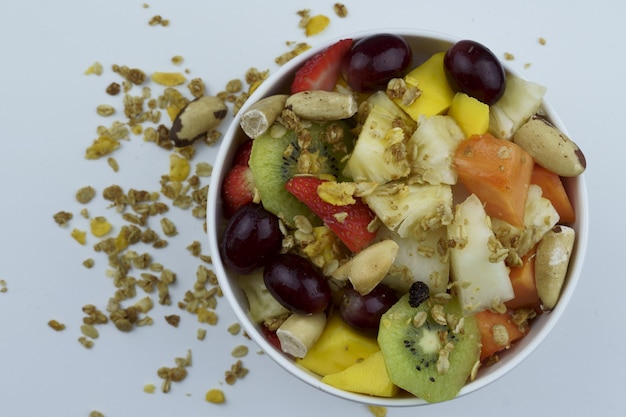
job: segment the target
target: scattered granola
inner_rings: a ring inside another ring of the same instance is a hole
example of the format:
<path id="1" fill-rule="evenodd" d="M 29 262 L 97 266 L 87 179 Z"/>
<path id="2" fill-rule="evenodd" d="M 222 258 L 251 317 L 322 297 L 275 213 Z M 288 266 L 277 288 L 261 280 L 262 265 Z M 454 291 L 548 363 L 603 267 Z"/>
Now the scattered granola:
<path id="1" fill-rule="evenodd" d="M 348 13 L 348 10 L 346 6 L 342 3 L 335 3 L 333 7 L 335 13 L 338 17 L 343 18 L 347 17 Z"/>
<path id="2" fill-rule="evenodd" d="M 243 357 L 247 355 L 249 350 L 247 346 L 243 345 L 238 345 L 231 351 L 231 355 L 236 358 L 238 358 Z"/>
<path id="3" fill-rule="evenodd" d="M 69 223 L 69 221 L 73 218 L 73 214 L 65 211 L 60 211 L 53 215 L 54 222 L 55 221 L 59 226 L 64 227 L 66 227 Z"/>
<path id="4" fill-rule="evenodd" d="M 172 382 L 179 382 L 183 380 L 187 376 L 187 372 L 186 368 L 191 366 L 191 351 L 188 349 L 186 357 L 182 358 L 183 357 L 175 358 L 176 366 L 171 368 L 167 367 L 162 367 L 158 369 L 157 374 L 163 381 L 161 387 L 162 392 L 166 393 L 170 391 Z"/>
<path id="5" fill-rule="evenodd" d="M 230 385 L 234 385 L 237 380 L 245 377 L 249 371 L 248 369 L 243 366 L 243 362 L 241 360 L 237 360 L 231 367 L 228 371 L 225 372 L 225 382 Z"/>
<path id="6" fill-rule="evenodd" d="M 48 326 L 52 328 L 53 330 L 57 331 L 61 331 L 65 330 L 66 327 L 65 324 L 61 323 L 54 319 L 48 321 Z"/>
<path id="7" fill-rule="evenodd" d="M 169 19 L 165 19 L 161 16 L 159 15 L 155 15 L 149 20 L 148 24 L 151 26 L 157 26 L 159 25 L 165 27 L 169 26 L 170 22 Z"/>
<path id="8" fill-rule="evenodd" d="M 504 54 L 504 59 L 508 61 L 511 61 L 515 59 L 514 55 L 512 53 L 506 52 Z"/>

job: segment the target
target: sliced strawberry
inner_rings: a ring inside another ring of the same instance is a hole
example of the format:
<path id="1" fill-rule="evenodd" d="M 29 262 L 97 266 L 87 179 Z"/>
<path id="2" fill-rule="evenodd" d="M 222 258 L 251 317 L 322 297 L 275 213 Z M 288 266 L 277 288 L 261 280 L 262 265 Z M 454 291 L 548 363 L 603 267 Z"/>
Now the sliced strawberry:
<path id="1" fill-rule="evenodd" d="M 248 166 L 240 165 L 234 165 L 227 174 L 222 185 L 222 193 L 224 216 L 231 217 L 240 207 L 253 201 L 255 189 L 255 181 L 251 170 Z"/>
<path id="2" fill-rule="evenodd" d="M 361 199 L 356 198 L 356 203 L 342 206 L 336 206 L 321 199 L 318 194 L 317 189 L 323 180 L 310 176 L 296 176 L 287 181 L 285 186 L 287 190 L 311 209 L 339 238 L 352 252 L 358 252 L 368 245 L 376 235 L 368 230 L 368 226 L 376 216 Z M 344 219 L 343 213 L 347 214 Z"/>
<path id="3" fill-rule="evenodd" d="M 333 91 L 341 72 L 341 62 L 343 57 L 350 49 L 353 43 L 352 39 L 343 39 L 330 46 L 312 57 L 304 63 L 302 67 L 296 72 L 291 88 L 291 94 L 303 91 L 316 90 L 320 90 Z"/>
<path id="4" fill-rule="evenodd" d="M 252 139 L 248 139 L 240 145 L 236 151 L 233 161 L 233 165 L 238 165 L 249 166 L 249 160 L 252 147 L 253 141 Z"/>

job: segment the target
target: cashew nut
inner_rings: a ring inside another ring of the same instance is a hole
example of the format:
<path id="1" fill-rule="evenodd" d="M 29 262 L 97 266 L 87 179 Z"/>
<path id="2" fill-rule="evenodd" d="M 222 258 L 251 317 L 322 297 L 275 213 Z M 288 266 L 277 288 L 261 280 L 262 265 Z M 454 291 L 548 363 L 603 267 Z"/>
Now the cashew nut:
<path id="1" fill-rule="evenodd" d="M 529 153 L 538 164 L 551 171 L 561 176 L 568 177 L 578 176 L 583 173 L 586 167 L 586 161 L 582 152 L 574 142 L 567 136 L 544 119 L 537 117 L 532 117 L 516 131 L 513 137 L 513 141 Z"/>

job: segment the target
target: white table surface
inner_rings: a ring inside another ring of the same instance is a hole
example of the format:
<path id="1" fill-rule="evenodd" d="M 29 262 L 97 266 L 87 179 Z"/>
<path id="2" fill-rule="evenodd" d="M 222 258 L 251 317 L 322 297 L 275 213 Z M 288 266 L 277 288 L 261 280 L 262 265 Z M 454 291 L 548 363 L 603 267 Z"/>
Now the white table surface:
<path id="1" fill-rule="evenodd" d="M 225 328 L 236 320 L 225 300 L 220 300 L 218 326 L 207 326 L 206 340 L 196 341 L 197 320 L 175 307 L 153 309 L 154 325 L 122 334 L 111 325 L 99 326 L 100 336 L 90 351 L 79 344 L 82 305 L 93 303 L 103 310 L 114 289 L 105 274 L 106 259 L 92 250 L 93 238 L 83 248 L 68 235 L 72 227 L 87 228 L 73 193 L 88 184 L 100 191 L 109 184 L 159 191 L 158 176 L 168 172 L 167 153 L 135 137 L 114 155 L 122 168 L 115 174 L 104 160 L 86 161 L 82 153 L 96 136 L 96 125 L 111 123 L 95 114 L 97 104 L 120 102 L 104 94 L 104 88 L 117 77 L 110 69 L 111 64 L 134 66 L 149 72 L 191 69 L 189 76 L 202 76 L 213 94 L 223 89 L 228 79 L 241 78 L 250 66 L 275 71 L 274 58 L 287 50 L 286 41 L 304 41 L 314 44 L 349 33 L 372 28 L 411 27 L 433 30 L 483 42 L 502 58 L 507 51 L 516 57 L 508 63 L 528 78 L 548 87 L 547 97 L 588 159 L 586 178 L 590 200 L 591 230 L 585 267 L 576 292 L 560 322 L 546 340 L 519 368 L 473 395 L 446 403 L 415 409 L 389 409 L 387 416 L 484 415 L 538 416 L 556 413 L 564 416 L 625 415 L 623 396 L 626 386 L 623 326 L 626 285 L 623 268 L 626 200 L 622 181 L 626 150 L 623 97 L 626 33 L 623 28 L 626 5 L 616 1 L 527 1 L 512 3 L 490 0 L 458 1 L 345 1 L 350 15 L 342 20 L 334 15 L 331 1 L 229 1 L 225 2 L 148 0 L 149 9 L 140 1 L 61 1 L 26 0 L 0 3 L 0 111 L 1 245 L 0 277 L 8 290 L 0 295 L 0 413 L 4 416 L 86 416 L 94 409 L 109 417 L 134 416 L 270 415 L 275 416 L 371 416 L 365 406 L 337 399 L 313 389 L 287 375 L 242 336 L 230 336 Z M 180 277 L 172 291 L 175 303 L 192 284 L 198 262 L 184 247 L 196 239 L 207 249 L 200 221 L 175 208 L 167 215 L 175 220 L 180 232 L 167 248 L 153 254 Z M 160 384 L 156 369 L 174 364 L 174 357 L 184 356 L 189 348 L 194 356 L 188 377 L 166 394 L 142 392 L 146 383 Z M 307 39 L 298 25 L 297 11 L 305 8 L 331 16 L 331 25 L 321 34 Z M 251 353 L 242 360 L 251 373 L 231 386 L 224 383 L 224 373 L 234 361 L 229 352 L 238 344 L 248 344 Z M 87 206 L 92 215 L 105 215 L 119 227 L 120 221 L 99 197 Z M 209 388 L 222 388 L 228 401 L 220 406 L 205 402 L 204 395 Z M 75 213 L 69 230 L 58 227 L 51 218 L 59 209 Z M 82 74 L 96 60 L 105 66 L 101 77 Z M 148 26 L 148 19 L 158 14 L 170 21 L 170 27 Z M 177 329 L 164 322 L 165 314 L 181 314 L 181 324 Z M 66 331 L 56 333 L 46 325 L 51 318 L 66 324 Z M 196 157 L 212 162 L 216 148 L 202 148 Z M 97 261 L 90 271 L 80 263 L 90 256 Z M 176 54 L 186 59 L 178 68 L 169 61 Z"/>

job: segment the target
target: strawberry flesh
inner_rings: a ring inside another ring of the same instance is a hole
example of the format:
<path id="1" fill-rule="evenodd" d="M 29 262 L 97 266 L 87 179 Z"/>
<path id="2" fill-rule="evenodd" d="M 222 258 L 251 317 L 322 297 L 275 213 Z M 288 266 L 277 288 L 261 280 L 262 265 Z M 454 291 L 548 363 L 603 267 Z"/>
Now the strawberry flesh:
<path id="1" fill-rule="evenodd" d="M 248 166 L 249 164 L 250 155 L 252 147 L 253 141 L 252 139 L 248 139 L 240 145 L 236 151 L 233 161 L 233 165 L 239 165 Z"/>
<path id="2" fill-rule="evenodd" d="M 338 237 L 352 252 L 358 252 L 367 247 L 377 234 L 368 230 L 368 225 L 374 220 L 375 215 L 367 205 L 360 198 L 355 198 L 356 203 L 348 205 L 338 206 L 328 203 L 320 198 L 317 191 L 318 185 L 325 181 L 311 176 L 296 176 L 287 181 L 285 186 L 287 190 L 311 209 Z M 343 220 L 343 213 L 347 214 Z"/>
<path id="3" fill-rule="evenodd" d="M 225 217 L 229 218 L 241 207 L 253 201 L 255 192 L 255 181 L 251 169 L 246 165 L 233 165 L 225 177 L 222 187 L 222 191 L 223 209 Z"/>
<path id="4" fill-rule="evenodd" d="M 293 94 L 304 91 L 317 90 L 333 91 L 341 72 L 341 63 L 344 56 L 350 49 L 353 43 L 352 39 L 344 39 L 337 42 L 315 55 L 305 62 L 301 68 L 296 72 L 291 87 L 291 93 Z"/>

